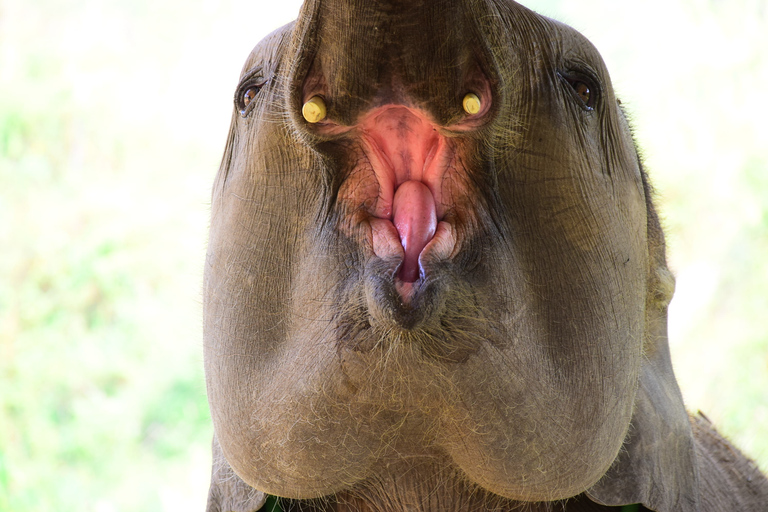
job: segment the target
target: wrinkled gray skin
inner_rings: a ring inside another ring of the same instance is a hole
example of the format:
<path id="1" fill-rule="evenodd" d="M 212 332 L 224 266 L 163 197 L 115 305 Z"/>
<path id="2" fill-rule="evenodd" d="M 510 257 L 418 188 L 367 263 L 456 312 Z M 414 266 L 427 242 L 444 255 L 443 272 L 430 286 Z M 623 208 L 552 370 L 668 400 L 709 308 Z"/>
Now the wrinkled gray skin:
<path id="1" fill-rule="evenodd" d="M 268 494 L 284 497 L 283 507 L 298 510 L 566 510 L 597 510 L 637 503 L 656 511 L 757 510 L 768 508 L 768 484 L 751 463 L 715 433 L 703 417 L 689 418 L 673 375 L 666 337 L 666 316 L 675 283 L 665 264 L 664 240 L 629 127 L 597 50 L 573 29 L 505 0 L 403 1 L 307 0 L 297 20 L 259 42 L 244 66 L 225 155 L 214 186 L 210 238 L 205 271 L 205 365 L 215 436 L 209 511 L 259 510 Z M 403 278 L 404 252 L 392 223 L 392 192 L 405 180 L 419 181 L 429 189 L 439 223 L 433 239 L 420 253 L 416 281 Z M 327 118 L 312 125 L 300 115 L 303 103 L 317 94 L 326 100 Z M 462 98 L 470 91 L 481 97 L 482 110 L 474 116 L 462 111 Z"/>

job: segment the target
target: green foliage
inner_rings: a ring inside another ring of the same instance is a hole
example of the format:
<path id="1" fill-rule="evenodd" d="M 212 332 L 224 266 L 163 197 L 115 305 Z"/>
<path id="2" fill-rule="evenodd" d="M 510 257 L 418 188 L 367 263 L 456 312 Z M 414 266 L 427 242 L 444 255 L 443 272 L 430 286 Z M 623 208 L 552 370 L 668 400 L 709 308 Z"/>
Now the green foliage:
<path id="1" fill-rule="evenodd" d="M 0 512 L 92 510 L 117 511 L 201 509 L 205 501 L 211 432 L 202 374 L 200 294 L 209 190 L 226 135 L 234 83 L 246 52 L 262 35 L 286 20 L 284 13 L 260 16 L 265 26 L 236 31 L 252 3 L 173 2 L 70 0 L 0 0 L 0 439 Z M 662 204 L 669 232 L 671 262 L 679 277 L 672 326 L 672 345 L 677 373 L 690 407 L 703 409 L 730 436 L 768 470 L 768 328 L 764 327 L 768 303 L 768 160 L 764 148 L 768 115 L 761 87 L 768 82 L 768 14 L 760 2 L 649 2 L 628 4 L 606 0 L 587 4 L 550 0 L 526 4 L 575 25 L 589 36 L 605 56 L 615 84 L 632 112 Z"/>

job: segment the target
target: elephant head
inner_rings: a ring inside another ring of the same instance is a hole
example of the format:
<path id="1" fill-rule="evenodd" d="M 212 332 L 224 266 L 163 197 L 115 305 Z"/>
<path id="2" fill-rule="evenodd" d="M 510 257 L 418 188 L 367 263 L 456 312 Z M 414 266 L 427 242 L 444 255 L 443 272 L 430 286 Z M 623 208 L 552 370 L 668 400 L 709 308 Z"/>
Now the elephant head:
<path id="1" fill-rule="evenodd" d="M 699 498 L 695 442 L 671 366 L 666 336 L 666 311 L 675 283 L 665 264 L 664 239 L 632 135 L 599 52 L 579 32 L 507 0 L 307 0 L 297 20 L 260 41 L 247 60 L 238 85 L 229 138 L 214 188 L 204 288 L 205 365 L 220 479 L 240 479 L 256 503 L 263 492 L 296 500 L 347 495 L 370 501 L 373 494 L 408 503 L 419 490 L 404 491 L 400 474 L 433 493 L 461 495 L 472 503 L 548 502 L 579 496 L 607 506 L 640 503 L 654 510 L 697 510 Z"/>

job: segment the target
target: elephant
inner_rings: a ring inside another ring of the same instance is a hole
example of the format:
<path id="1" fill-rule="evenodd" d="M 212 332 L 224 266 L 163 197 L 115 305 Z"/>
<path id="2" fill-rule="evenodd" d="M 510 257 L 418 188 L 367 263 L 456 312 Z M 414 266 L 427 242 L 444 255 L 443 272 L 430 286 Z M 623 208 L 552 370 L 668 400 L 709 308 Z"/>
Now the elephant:
<path id="1" fill-rule="evenodd" d="M 707 511 L 768 509 L 768 483 L 755 464 L 719 435 L 704 415 L 687 413 L 673 372 L 667 338 L 667 311 L 675 282 L 666 262 L 664 236 L 631 128 L 597 49 L 574 29 L 508 0 L 306 0 L 297 19 L 259 41 L 246 61 L 236 90 L 230 131 L 212 193 L 210 231 L 204 273 L 204 365 L 214 436 L 208 511 L 304 510 L 331 511 L 601 511 L 606 510 Z"/>

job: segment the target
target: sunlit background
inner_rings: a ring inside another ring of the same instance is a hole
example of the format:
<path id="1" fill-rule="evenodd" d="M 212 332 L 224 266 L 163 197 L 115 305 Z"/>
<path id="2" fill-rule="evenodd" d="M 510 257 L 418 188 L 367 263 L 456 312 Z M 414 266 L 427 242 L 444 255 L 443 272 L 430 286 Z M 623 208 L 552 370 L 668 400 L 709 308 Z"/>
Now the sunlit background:
<path id="1" fill-rule="evenodd" d="M 0 511 L 203 511 L 209 474 L 211 429 L 204 389 L 201 348 L 201 274 L 206 235 L 209 190 L 223 148 L 232 107 L 231 100 L 243 60 L 260 37 L 296 16 L 299 1 L 129 0 L 0 0 Z M 577 27 L 593 41 L 606 59 L 616 88 L 631 113 L 664 217 L 678 288 L 671 315 L 671 344 L 677 374 L 690 410 L 703 409 L 727 435 L 768 470 L 768 88 L 768 8 L 765 0 L 647 0 L 643 2 L 532 0 L 525 5 Z"/>

